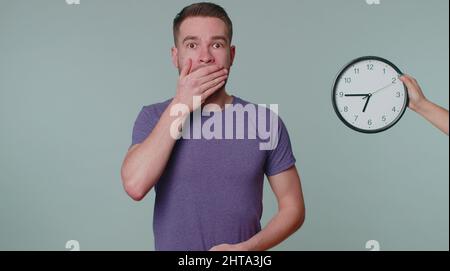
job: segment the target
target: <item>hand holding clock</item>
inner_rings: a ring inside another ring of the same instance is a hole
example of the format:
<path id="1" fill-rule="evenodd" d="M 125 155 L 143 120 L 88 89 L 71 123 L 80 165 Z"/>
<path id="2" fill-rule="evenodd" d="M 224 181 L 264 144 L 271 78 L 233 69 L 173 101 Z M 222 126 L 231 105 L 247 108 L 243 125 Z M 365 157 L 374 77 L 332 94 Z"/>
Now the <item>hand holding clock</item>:
<path id="1" fill-rule="evenodd" d="M 405 74 L 399 78 L 406 86 L 408 91 L 409 101 L 408 107 L 422 116 L 429 121 L 436 127 L 448 135 L 449 131 L 449 111 L 431 102 L 426 98 L 421 89 L 416 79 L 410 76 Z"/>

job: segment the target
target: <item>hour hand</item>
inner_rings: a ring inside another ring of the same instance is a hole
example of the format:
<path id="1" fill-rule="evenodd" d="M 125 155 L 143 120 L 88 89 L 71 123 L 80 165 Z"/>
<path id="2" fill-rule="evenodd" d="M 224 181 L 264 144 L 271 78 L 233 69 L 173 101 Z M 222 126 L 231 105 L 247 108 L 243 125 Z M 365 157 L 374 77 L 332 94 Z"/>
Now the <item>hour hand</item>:
<path id="1" fill-rule="evenodd" d="M 370 99 L 372 95 L 371 94 L 367 95 L 367 96 L 367 99 L 362 112 L 364 113 L 365 112 Z M 365 99 L 366 97 L 364 98 L 362 99 Z"/>

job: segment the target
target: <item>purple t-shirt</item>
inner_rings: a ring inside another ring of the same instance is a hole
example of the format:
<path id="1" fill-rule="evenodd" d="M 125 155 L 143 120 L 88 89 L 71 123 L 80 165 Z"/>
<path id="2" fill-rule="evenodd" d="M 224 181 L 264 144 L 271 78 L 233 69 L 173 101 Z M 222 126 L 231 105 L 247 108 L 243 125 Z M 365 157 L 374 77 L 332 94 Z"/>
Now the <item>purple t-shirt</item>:
<path id="1" fill-rule="evenodd" d="M 174 147 L 164 172 L 155 186 L 156 200 L 155 198 L 153 227 L 156 250 L 207 250 L 216 245 L 224 243 L 235 244 L 249 239 L 261 230 L 262 203 L 264 174 L 271 176 L 286 170 L 294 165 L 296 160 L 293 154 L 288 132 L 278 115 L 274 115 L 278 121 L 277 133 L 278 139 L 272 149 L 261 149 L 261 142 L 267 141 L 267 137 L 261 138 L 258 133 L 255 139 L 248 131 L 257 124 L 247 113 L 244 120 L 245 131 L 243 140 L 237 136 L 239 121 L 232 121 L 234 139 L 227 138 L 225 128 L 230 129 L 225 120 L 222 121 L 222 137 L 207 139 L 202 136 L 199 140 L 193 136 L 194 124 L 191 125 L 190 137 L 178 139 Z M 132 138 L 132 145 L 143 142 L 148 136 L 171 101 L 170 99 L 160 103 L 144 106 L 135 121 Z M 242 106 L 251 105 L 258 106 L 233 95 L 233 105 L 241 104 Z M 274 112 L 266 107 L 266 131 L 269 130 L 270 115 Z M 200 117 L 202 125 L 215 114 Z M 210 124 L 209 128 L 220 128 Z M 193 112 L 190 119 L 193 123 Z M 256 115 L 256 122 L 260 115 Z M 222 114 L 223 120 L 226 114 Z"/>

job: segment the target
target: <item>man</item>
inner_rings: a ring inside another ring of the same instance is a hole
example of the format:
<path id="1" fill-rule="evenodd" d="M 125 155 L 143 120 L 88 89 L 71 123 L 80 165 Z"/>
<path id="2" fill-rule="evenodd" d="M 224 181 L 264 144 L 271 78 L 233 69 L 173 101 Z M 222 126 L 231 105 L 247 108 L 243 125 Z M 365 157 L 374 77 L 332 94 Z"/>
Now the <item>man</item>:
<path id="1" fill-rule="evenodd" d="M 132 144 L 123 162 L 121 174 L 125 191 L 135 200 L 140 200 L 155 186 L 156 197 L 153 223 L 156 250 L 266 250 L 278 244 L 303 225 L 305 211 L 300 181 L 287 129 L 277 115 L 278 125 L 275 132 L 278 138 L 273 149 L 260 150 L 260 139 L 187 139 L 178 137 L 185 132 L 185 125 L 197 111 L 210 105 L 214 113 L 222 113 L 228 106 L 252 104 L 226 92 L 225 86 L 235 55 L 235 46 L 231 46 L 232 36 L 232 23 L 223 7 L 210 3 L 197 3 L 184 8 L 174 19 L 173 29 L 175 45 L 172 49 L 172 60 L 179 73 L 176 93 L 173 99 L 143 107 L 135 123 Z M 278 202 L 278 212 L 261 231 L 262 199 L 264 173 L 267 177 Z M 186 110 L 173 114 L 178 105 L 183 105 Z M 210 121 L 202 115 L 201 123 Z M 195 97 L 200 97 L 200 103 L 195 104 Z M 231 129 L 225 127 L 225 133 Z"/>

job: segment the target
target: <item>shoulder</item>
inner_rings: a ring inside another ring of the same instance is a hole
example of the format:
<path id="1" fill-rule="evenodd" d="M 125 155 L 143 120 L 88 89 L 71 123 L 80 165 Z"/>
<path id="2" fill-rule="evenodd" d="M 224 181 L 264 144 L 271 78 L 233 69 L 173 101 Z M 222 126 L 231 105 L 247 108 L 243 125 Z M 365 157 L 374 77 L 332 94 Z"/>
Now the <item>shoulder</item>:
<path id="1" fill-rule="evenodd" d="M 260 116 L 264 118 L 267 122 L 271 122 L 275 121 L 280 122 L 282 127 L 284 127 L 284 123 L 281 118 L 279 114 L 279 105 L 277 104 L 271 104 L 257 103 L 246 100 L 239 97 L 234 96 L 236 100 L 232 102 L 235 105 L 241 104 L 243 108 L 244 111 L 246 107 L 250 107 L 254 108 L 256 113 Z"/>
<path id="2" fill-rule="evenodd" d="M 150 118 L 159 118 L 168 106 L 172 100 L 172 98 L 171 98 L 164 101 L 148 105 L 144 105 L 141 110 L 140 114 Z"/>

